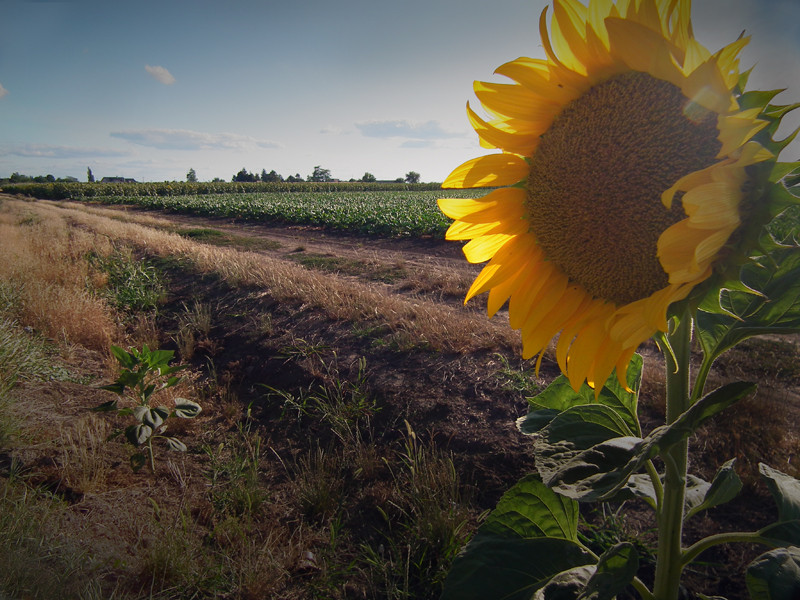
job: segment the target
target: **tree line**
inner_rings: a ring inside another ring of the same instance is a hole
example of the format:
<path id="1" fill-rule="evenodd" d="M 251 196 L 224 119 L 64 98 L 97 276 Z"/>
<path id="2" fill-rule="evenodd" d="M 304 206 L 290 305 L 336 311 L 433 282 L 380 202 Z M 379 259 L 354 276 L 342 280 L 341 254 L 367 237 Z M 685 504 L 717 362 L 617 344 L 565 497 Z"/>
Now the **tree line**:
<path id="1" fill-rule="evenodd" d="M 231 178 L 231 182 L 286 182 L 290 183 L 297 182 L 335 182 L 340 180 L 333 178 L 330 170 L 318 165 L 314 167 L 313 172 L 304 178 L 298 173 L 294 175 L 289 175 L 286 179 L 274 170 L 268 172 L 263 168 L 261 174 L 251 173 L 243 168 Z M 399 177 L 392 182 L 396 183 L 420 183 L 420 173 L 413 171 L 409 171 L 404 178 Z M 373 183 L 377 182 L 377 178 L 370 172 L 365 172 L 361 179 L 350 179 L 349 182 L 356 182 Z M 190 169 L 187 175 L 187 182 L 198 182 L 195 169 Z M 218 178 L 212 181 L 222 181 Z"/>

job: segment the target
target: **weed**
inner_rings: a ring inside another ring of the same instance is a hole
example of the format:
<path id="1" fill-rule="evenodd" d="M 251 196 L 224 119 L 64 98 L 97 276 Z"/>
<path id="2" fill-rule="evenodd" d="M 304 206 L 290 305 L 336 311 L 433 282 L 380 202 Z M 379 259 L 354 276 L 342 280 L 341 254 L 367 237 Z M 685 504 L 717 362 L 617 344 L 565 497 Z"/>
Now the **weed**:
<path id="1" fill-rule="evenodd" d="M 299 360 L 311 358 L 320 358 L 330 347 L 320 342 L 309 341 L 302 338 L 293 338 L 292 343 L 282 347 L 279 351 L 278 356 L 287 360 Z"/>
<path id="2" fill-rule="evenodd" d="M 101 451 L 101 445 L 107 437 L 108 427 L 105 422 L 91 415 L 87 418 L 80 420 L 74 427 L 61 432 L 61 470 L 63 478 L 69 486 L 82 492 L 90 492 L 98 490 L 104 483 L 109 472 L 110 466 Z"/>
<path id="3" fill-rule="evenodd" d="M 89 254 L 89 260 L 93 267 L 108 276 L 107 287 L 107 296 L 118 308 L 127 312 L 139 312 L 157 309 L 165 295 L 165 286 L 157 267 L 145 260 L 139 260 L 134 257 L 131 250 L 123 247 L 106 256 L 102 256 L 98 254 Z"/>
<path id="4" fill-rule="evenodd" d="M 516 368 L 511 366 L 507 357 L 499 353 L 494 354 L 499 359 L 503 366 L 496 372 L 502 383 L 503 389 L 524 394 L 536 395 L 542 390 L 537 381 L 537 378 L 534 371 L 523 367 Z"/>
<path id="5" fill-rule="evenodd" d="M 216 512 L 220 515 L 236 517 L 253 517 L 267 498 L 267 494 L 260 484 L 259 475 L 259 465 L 263 455 L 263 439 L 258 432 L 252 430 L 252 422 L 248 419 L 244 424 L 240 422 L 237 426 L 237 434 L 215 448 L 210 446 L 203 446 L 203 452 L 210 458 L 210 467 L 205 475 L 210 484 L 209 495 Z"/>
<path id="6" fill-rule="evenodd" d="M 322 520 L 332 517 L 339 508 L 343 499 L 344 486 L 341 475 L 343 460 L 340 454 L 327 452 L 320 446 L 305 453 L 296 463 L 293 482 L 298 504 L 303 515 L 312 520 Z"/>
<path id="7" fill-rule="evenodd" d="M 462 493 L 461 486 L 452 458 L 432 445 L 428 447 L 422 445 L 408 422 L 404 447 L 400 454 L 403 470 L 394 474 L 397 497 L 390 505 L 400 514 L 393 516 L 379 508 L 389 529 L 379 545 L 362 545 L 360 559 L 373 592 L 375 596 L 394 599 L 424 598 L 438 598 L 449 566 L 466 541 L 468 535 L 467 526 L 472 516 Z"/>

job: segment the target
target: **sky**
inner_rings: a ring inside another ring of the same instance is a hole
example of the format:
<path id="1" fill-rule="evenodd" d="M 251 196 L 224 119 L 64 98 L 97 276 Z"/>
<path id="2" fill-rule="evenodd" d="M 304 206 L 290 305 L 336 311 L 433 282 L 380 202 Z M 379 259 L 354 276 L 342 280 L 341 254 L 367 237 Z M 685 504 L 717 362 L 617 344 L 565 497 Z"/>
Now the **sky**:
<path id="1" fill-rule="evenodd" d="M 72 176 L 85 182 L 88 166 L 96 177 L 121 176 L 143 181 L 185 180 L 188 169 L 194 169 L 199 180 L 229 179 L 240 170 L 307 176 L 319 165 L 340 180 L 359 179 L 368 171 L 380 180 L 392 180 L 414 170 L 424 181 L 441 182 L 453 168 L 483 153 L 466 117 L 466 102 L 479 106 L 472 93 L 472 80 L 504 81 L 491 73 L 498 65 L 521 56 L 544 57 L 537 26 L 545 0 L 234 0 L 227 2 L 200 0 L 80 0 L 66 1 L 0 0 L 0 178 L 12 174 Z M 749 88 L 786 90 L 775 100 L 786 105 L 800 100 L 800 0 L 694 0 L 693 17 L 696 37 L 712 51 L 736 39 L 743 30 L 753 38 L 742 54 L 742 68 L 755 65 Z M 800 160 L 800 142 L 793 143 L 782 156 L 786 160 Z M 800 125 L 800 116 L 791 117 L 782 133 Z"/>

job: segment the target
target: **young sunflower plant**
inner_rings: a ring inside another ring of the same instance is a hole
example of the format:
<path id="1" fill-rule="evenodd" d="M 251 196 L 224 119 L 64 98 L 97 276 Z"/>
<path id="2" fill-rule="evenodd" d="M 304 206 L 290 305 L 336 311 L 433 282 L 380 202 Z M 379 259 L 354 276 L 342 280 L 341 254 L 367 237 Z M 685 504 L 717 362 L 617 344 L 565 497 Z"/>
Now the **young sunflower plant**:
<path id="1" fill-rule="evenodd" d="M 740 72 L 738 56 L 749 40 L 743 36 L 712 54 L 693 37 L 690 0 L 590 0 L 587 6 L 575 0 L 554 0 L 549 29 L 546 8 L 538 24 L 546 59 L 519 58 L 497 68 L 505 83 L 475 82 L 474 91 L 488 118 L 467 107 L 468 116 L 484 147 L 500 150 L 468 161 L 450 173 L 443 188 L 493 188 L 481 199 L 440 199 L 440 210 L 454 220 L 446 238 L 463 241 L 467 261 L 486 264 L 465 299 L 487 292 L 490 317 L 507 303 L 511 327 L 521 330 L 524 358 L 539 357 L 555 337 L 555 355 L 563 375 L 530 403 L 530 413 L 517 422 L 521 431 L 532 436 L 538 475 L 526 477 L 507 493 L 453 566 L 445 586 L 444 599 L 612 598 L 630 585 L 645 599 L 677 600 L 684 568 L 710 546 L 733 541 L 757 542 L 769 549 L 747 568 L 747 584 L 752 598 L 798 598 L 800 589 L 800 482 L 763 464 L 760 470 L 779 507 L 779 522 L 756 532 L 719 534 L 684 548 L 683 523 L 694 515 L 735 497 L 742 485 L 729 461 L 709 483 L 687 474 L 688 436 L 705 420 L 754 391 L 754 384 L 738 382 L 707 393 L 704 386 L 712 363 L 724 352 L 751 335 L 800 332 L 800 252 L 794 237 L 777 241 L 772 234 L 784 210 L 800 203 L 799 163 L 779 162 L 779 155 L 795 136 L 775 141 L 782 117 L 800 105 L 773 105 L 778 91 L 746 91 L 748 72 Z M 579 541 L 577 502 L 617 500 L 641 498 L 655 509 L 659 537 L 654 581 L 639 579 L 636 548 L 622 542 L 598 557 Z M 666 364 L 666 425 L 644 434 L 636 413 L 642 362 L 635 349 L 652 337 L 663 351 Z M 692 385 L 689 371 L 691 336 L 697 337 L 704 355 Z"/>

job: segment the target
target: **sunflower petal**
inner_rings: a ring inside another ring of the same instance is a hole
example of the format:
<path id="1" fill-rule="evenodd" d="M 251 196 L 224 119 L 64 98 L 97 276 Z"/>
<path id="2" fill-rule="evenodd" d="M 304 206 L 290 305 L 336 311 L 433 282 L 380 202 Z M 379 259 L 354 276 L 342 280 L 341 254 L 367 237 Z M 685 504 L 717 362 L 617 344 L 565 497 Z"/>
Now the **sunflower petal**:
<path id="1" fill-rule="evenodd" d="M 446 179 L 442 185 L 443 188 L 473 188 L 503 186 L 512 185 L 526 178 L 529 171 L 529 164 L 521 157 L 513 154 L 504 153 L 484 156 L 470 160 L 455 169 Z"/>

